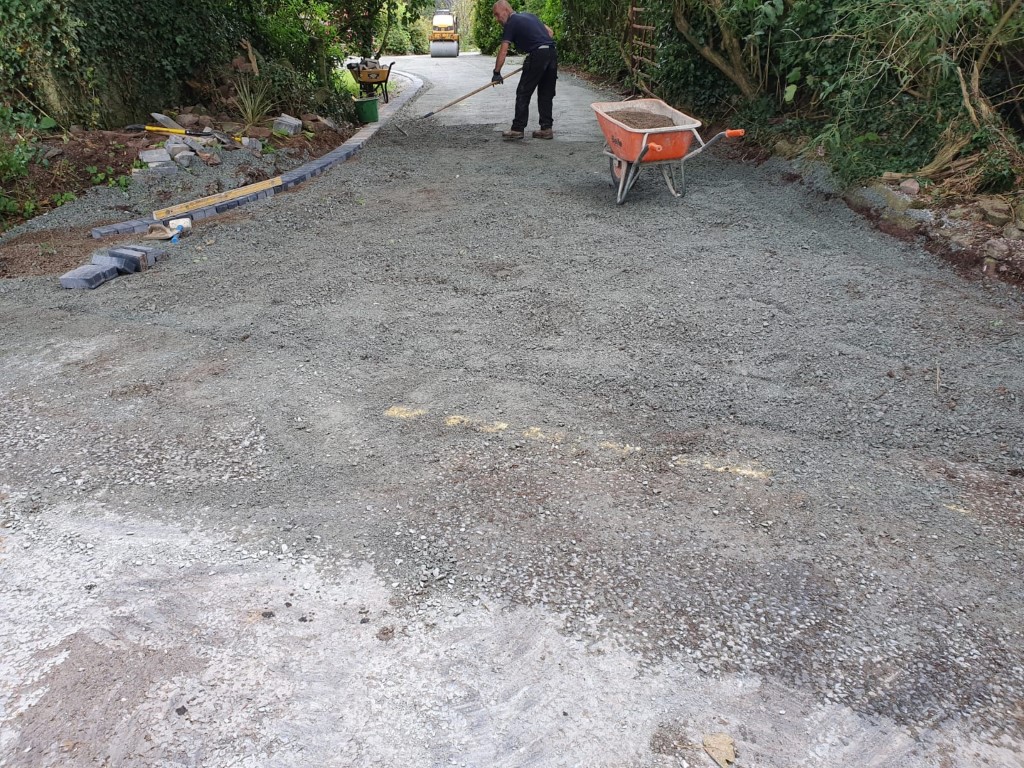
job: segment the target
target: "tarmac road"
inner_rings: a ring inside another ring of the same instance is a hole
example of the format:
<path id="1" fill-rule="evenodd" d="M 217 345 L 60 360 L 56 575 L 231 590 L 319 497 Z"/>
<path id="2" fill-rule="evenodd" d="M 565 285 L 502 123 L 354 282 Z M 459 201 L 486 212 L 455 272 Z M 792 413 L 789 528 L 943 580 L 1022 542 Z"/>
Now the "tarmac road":
<path id="1" fill-rule="evenodd" d="M 294 191 L 204 222 L 155 268 L 88 291 L 61 291 L 49 277 L 0 283 L 0 766 L 713 766 L 702 742 L 718 732 L 733 740 L 741 768 L 1020 766 L 1024 734 L 1024 631 L 1021 551 L 1024 526 L 1024 301 L 1011 286 L 965 279 L 917 247 L 876 232 L 837 201 L 794 183 L 784 162 L 754 166 L 721 152 L 695 160 L 688 196 L 676 201 L 652 173 L 617 207 L 588 103 L 608 97 L 563 74 L 558 88 L 555 141 L 502 142 L 495 134 L 511 116 L 511 83 L 425 121 L 419 116 L 486 81 L 489 60 L 466 55 L 453 60 L 402 59 L 425 87 L 396 100 L 361 153 Z"/>
<path id="2" fill-rule="evenodd" d="M 433 86 L 416 101 L 415 115 L 426 115 L 490 82 L 495 61 L 493 56 L 483 56 L 477 53 L 464 53 L 456 58 L 431 58 L 427 56 L 395 57 L 395 71 L 405 72 L 427 81 Z M 590 104 L 599 99 L 593 88 L 562 72 L 556 90 L 555 128 L 559 141 L 590 142 L 603 140 Z M 438 113 L 434 119 L 443 126 L 476 126 L 492 124 L 497 132 L 511 128 L 518 74 L 499 86 L 495 86 Z M 509 56 L 503 67 L 503 74 L 507 75 L 522 66 L 523 56 Z M 535 95 L 531 104 L 531 118 L 527 134 L 538 128 Z M 604 94 L 600 99 L 619 100 L 611 94 Z M 385 64 L 392 59 L 385 57 Z"/>

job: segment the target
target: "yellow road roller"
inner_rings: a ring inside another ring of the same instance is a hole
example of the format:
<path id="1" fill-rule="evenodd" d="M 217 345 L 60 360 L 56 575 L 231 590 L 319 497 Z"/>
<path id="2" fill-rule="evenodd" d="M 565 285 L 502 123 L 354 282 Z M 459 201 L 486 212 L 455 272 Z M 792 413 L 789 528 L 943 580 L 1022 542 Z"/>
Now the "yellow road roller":
<path id="1" fill-rule="evenodd" d="M 459 38 L 457 18 L 449 9 L 438 9 L 433 16 L 431 32 L 429 37 L 430 51 L 430 58 L 455 57 L 459 56 Z"/>

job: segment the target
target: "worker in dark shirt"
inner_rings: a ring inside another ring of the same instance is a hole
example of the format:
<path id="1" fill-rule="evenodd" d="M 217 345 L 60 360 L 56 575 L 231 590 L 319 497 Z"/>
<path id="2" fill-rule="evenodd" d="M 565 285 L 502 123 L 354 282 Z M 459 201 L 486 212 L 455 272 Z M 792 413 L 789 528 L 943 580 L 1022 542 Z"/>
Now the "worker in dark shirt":
<path id="1" fill-rule="evenodd" d="M 533 14 L 514 12 L 507 0 L 497 0 L 493 6 L 494 16 L 503 28 L 502 42 L 497 54 L 492 83 L 503 84 L 501 72 L 509 47 L 513 45 L 526 56 L 516 93 L 516 105 L 511 130 L 503 132 L 502 137 L 508 141 L 523 139 L 529 116 L 529 107 L 534 91 L 537 90 L 540 130 L 532 132 L 534 138 L 553 139 L 553 125 L 552 106 L 556 88 L 557 72 L 557 56 L 552 30 Z"/>

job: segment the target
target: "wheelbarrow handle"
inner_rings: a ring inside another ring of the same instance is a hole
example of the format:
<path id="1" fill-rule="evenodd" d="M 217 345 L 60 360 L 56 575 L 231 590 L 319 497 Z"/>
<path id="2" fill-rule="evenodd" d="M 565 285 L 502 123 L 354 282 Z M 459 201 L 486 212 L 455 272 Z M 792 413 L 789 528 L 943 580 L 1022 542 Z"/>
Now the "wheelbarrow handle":
<path id="1" fill-rule="evenodd" d="M 738 138 L 745 135 L 745 129 L 728 129 L 718 133 L 696 150 L 687 156 L 698 154 L 704 150 L 709 148 L 716 143 L 724 138 Z"/>

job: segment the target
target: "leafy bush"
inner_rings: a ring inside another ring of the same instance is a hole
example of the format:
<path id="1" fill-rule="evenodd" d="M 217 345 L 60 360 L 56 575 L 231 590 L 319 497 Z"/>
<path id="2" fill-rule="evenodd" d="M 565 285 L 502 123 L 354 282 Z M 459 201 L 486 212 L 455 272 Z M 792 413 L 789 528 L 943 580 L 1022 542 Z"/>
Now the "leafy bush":
<path id="1" fill-rule="evenodd" d="M 38 150 L 38 141 L 34 131 L 37 126 L 35 118 L 31 114 L 14 112 L 12 108 L 0 105 L 0 184 L 6 187 L 27 175 L 29 163 L 35 158 Z"/>
<path id="2" fill-rule="evenodd" d="M 473 7 L 472 30 L 473 37 L 482 54 L 487 55 L 492 55 L 496 53 L 500 45 L 502 32 L 502 28 L 493 16 L 492 7 L 495 0 L 476 0 Z M 516 9 L 516 3 L 512 1 L 511 5 Z"/>
<path id="3" fill-rule="evenodd" d="M 57 126 L 51 118 L 36 119 L 32 114 L 14 111 L 11 107 L 0 105 L 0 232 L 4 229 L 3 225 L 9 218 L 32 213 L 38 205 L 32 198 L 16 191 L 18 182 L 28 176 L 30 164 L 39 157 L 39 133 Z"/>
<path id="4" fill-rule="evenodd" d="M 5 103 L 37 104 L 64 124 L 75 122 L 112 127 L 135 122 L 134 118 L 178 100 L 188 79 L 199 69 L 228 58 L 243 35 L 231 3 L 205 0 L 153 0 L 127 5 L 119 0 L 2 0 L 0 7 L 0 98 Z M 188 23 L 173 23 L 181 18 Z"/>
<path id="5" fill-rule="evenodd" d="M 495 0 L 476 0 L 473 6 L 471 27 L 473 38 L 483 55 L 494 55 L 500 46 L 502 33 L 502 26 L 495 20 L 492 8 Z M 557 41 L 565 27 L 562 0 L 511 0 L 510 4 L 515 11 L 533 13 L 551 28 Z"/>
<path id="6" fill-rule="evenodd" d="M 72 11 L 62 0 L 3 0 L 0 4 L 0 104 L 20 104 L 27 107 L 26 94 L 32 94 L 34 87 L 34 77 L 41 70 L 55 70 L 70 71 L 79 60 L 78 35 L 84 24 Z"/>
<path id="7" fill-rule="evenodd" d="M 412 53 L 416 55 L 423 55 L 429 53 L 429 34 L 431 30 L 431 19 L 421 17 L 412 22 L 408 28 Z"/>
<path id="8" fill-rule="evenodd" d="M 629 86 L 640 73 L 666 101 L 699 112 L 705 121 L 734 113 L 733 124 L 764 134 L 799 128 L 811 139 L 809 146 L 825 156 L 843 180 L 852 181 L 883 173 L 923 171 L 938 179 L 953 169 L 962 172 L 959 190 L 1007 188 L 1024 173 L 1020 142 L 1010 134 L 1016 119 L 1024 131 L 1024 114 L 1012 106 L 1024 87 L 1024 18 L 1020 0 L 744 0 L 647 0 L 641 5 L 625 0 L 562 0 L 564 35 L 559 41 L 565 59 L 600 74 L 617 76 Z M 642 7 L 640 21 L 656 28 L 646 39 L 656 48 L 630 47 L 630 6 Z M 657 60 L 634 73 L 631 56 L 639 51 Z M 978 133 L 997 137 L 988 142 L 970 138 Z"/>
<path id="9" fill-rule="evenodd" d="M 296 69 L 307 72 L 314 72 L 318 66 L 316 52 L 323 46 L 325 25 L 322 10 L 313 5 L 291 1 L 269 4 L 268 12 L 255 17 L 253 44 L 266 58 L 286 60 Z"/>
<path id="10" fill-rule="evenodd" d="M 536 13 L 552 30 L 556 41 L 560 40 L 564 35 L 565 29 L 565 21 L 563 4 L 561 0 L 545 0 L 543 7 L 539 9 Z"/>
<path id="11" fill-rule="evenodd" d="M 262 64 L 260 78 L 269 82 L 268 95 L 278 109 L 293 115 L 299 115 L 305 112 L 311 112 L 338 119 L 349 119 L 352 114 L 351 94 L 346 90 L 340 72 L 332 77 L 329 86 L 319 86 L 310 77 L 299 72 L 288 61 L 269 61 Z"/>
<path id="12" fill-rule="evenodd" d="M 1024 183 L 1024 145 L 1019 141 L 998 130 L 992 125 L 987 125 L 976 131 L 971 137 L 968 151 L 973 152 L 980 158 L 975 171 L 976 187 L 978 191 L 997 194 L 1009 192 Z"/>
<path id="13" fill-rule="evenodd" d="M 383 53 L 391 55 L 405 55 L 413 51 L 413 46 L 409 30 L 402 23 L 395 23 L 389 28 L 381 49 Z"/>
<path id="14" fill-rule="evenodd" d="M 560 59 L 568 63 L 577 64 L 599 75 L 623 78 L 627 77 L 626 60 L 623 48 L 623 41 L 626 35 L 628 5 L 627 0 L 562 0 L 561 28 L 558 39 Z M 655 0 L 665 2 L 671 0 Z"/>

